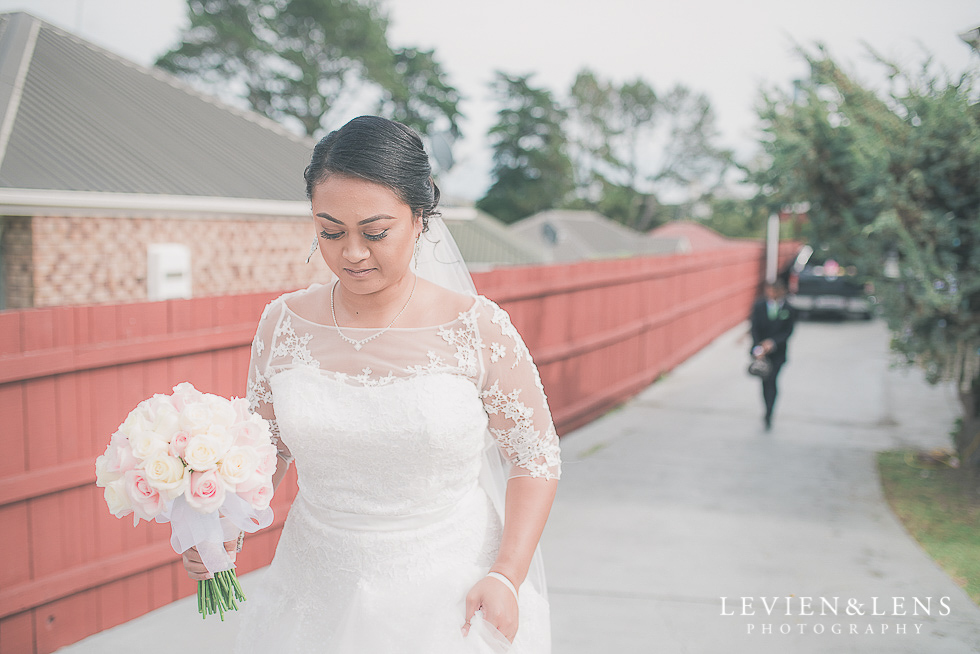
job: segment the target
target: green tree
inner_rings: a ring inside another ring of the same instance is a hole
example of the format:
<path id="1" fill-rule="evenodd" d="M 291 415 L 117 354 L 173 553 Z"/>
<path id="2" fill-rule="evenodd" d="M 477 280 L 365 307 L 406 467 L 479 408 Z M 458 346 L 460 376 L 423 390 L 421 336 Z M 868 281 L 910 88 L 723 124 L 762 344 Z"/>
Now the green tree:
<path id="1" fill-rule="evenodd" d="M 651 181 L 661 189 L 664 185 L 690 189 L 687 201 L 694 203 L 710 197 L 723 183 L 725 174 L 732 164 L 732 152 L 715 145 L 718 135 L 714 111 L 707 96 L 695 92 L 678 83 L 663 99 L 666 135 L 664 148 L 657 171 L 651 175 Z"/>
<path id="2" fill-rule="evenodd" d="M 961 427 L 953 439 L 964 463 L 980 467 L 980 105 L 977 101 L 976 70 L 955 79 L 934 72 L 928 63 L 913 74 L 880 60 L 888 76 L 887 92 L 876 93 L 855 82 L 822 48 L 813 53 L 802 53 L 811 67 L 809 77 L 797 83 L 792 91 L 768 94 L 761 113 L 768 135 L 762 144 L 772 163 L 755 177 L 771 210 L 784 204 L 809 202 L 809 232 L 814 245 L 828 246 L 839 257 L 855 264 L 875 282 L 892 335 L 892 347 L 910 362 L 923 367 L 931 380 L 951 379 L 958 389 L 964 412 Z"/>
<path id="3" fill-rule="evenodd" d="M 652 129 L 661 107 L 656 94 L 652 88 L 640 78 L 619 87 L 616 94 L 616 108 L 614 128 L 619 141 L 618 146 L 620 153 L 617 157 L 626 176 L 625 184 L 631 188 L 639 190 L 642 165 L 641 154 L 644 143 L 644 135 Z"/>
<path id="4" fill-rule="evenodd" d="M 200 82 L 219 95 L 242 97 L 251 108 L 278 122 L 298 124 L 307 135 L 314 135 L 352 107 L 366 93 L 377 95 L 380 109 L 403 119 L 424 134 L 438 121 L 446 124 L 443 128 L 458 133 L 458 94 L 447 82 L 432 53 L 410 49 L 392 51 L 387 40 L 387 18 L 376 0 L 188 0 L 189 26 L 182 32 L 179 45 L 157 59 L 157 66 L 183 77 Z"/>
<path id="5" fill-rule="evenodd" d="M 764 238 L 769 213 L 761 202 L 739 198 L 714 196 L 708 202 L 710 209 L 709 215 L 700 221 L 705 225 L 726 236 L 733 238 Z"/>
<path id="6" fill-rule="evenodd" d="M 583 69 L 576 77 L 571 87 L 567 110 L 569 117 L 568 149 L 574 166 L 577 197 L 590 202 L 597 202 L 602 196 L 602 179 L 621 165 L 613 154 L 613 141 L 614 137 L 612 125 L 616 90 L 609 82 L 599 79 L 591 70 Z"/>
<path id="7" fill-rule="evenodd" d="M 686 196 L 680 210 L 689 214 L 693 204 L 705 201 L 720 185 L 731 162 L 731 153 L 716 146 L 717 133 L 712 109 L 706 97 L 679 85 L 662 96 L 640 78 L 617 85 L 584 68 L 577 76 L 570 90 L 568 101 L 570 148 L 575 165 L 577 189 L 568 206 L 593 209 L 608 217 L 643 231 L 669 219 L 677 212 L 660 202 L 663 195 Z"/>
<path id="8" fill-rule="evenodd" d="M 656 94 L 652 88 L 640 79 L 619 86 L 600 78 L 591 70 L 583 69 L 576 77 L 570 90 L 567 105 L 570 154 L 575 166 L 576 192 L 567 202 L 568 207 L 596 210 L 605 216 L 631 226 L 648 221 L 657 202 L 654 197 L 640 189 L 641 157 L 644 133 L 650 130 L 659 107 Z"/>
<path id="9" fill-rule="evenodd" d="M 458 91 L 448 83 L 448 76 L 444 71 L 431 50 L 426 51 L 413 48 L 406 48 L 394 52 L 394 66 L 395 80 L 387 88 L 380 112 L 388 117 L 410 126 L 423 134 L 431 134 L 437 131 L 448 132 L 453 139 L 458 138 L 461 134 L 458 121 L 461 116 L 458 107 L 461 97 Z"/>
<path id="10" fill-rule="evenodd" d="M 548 90 L 531 86 L 530 76 L 511 76 L 498 71 L 493 88 L 501 107 L 496 125 L 488 132 L 494 149 L 492 175 L 495 181 L 484 196 L 477 203 L 478 208 L 506 222 L 513 222 L 543 210 L 558 206 L 574 187 L 572 165 L 566 150 L 567 141 L 562 125 L 567 116 Z"/>

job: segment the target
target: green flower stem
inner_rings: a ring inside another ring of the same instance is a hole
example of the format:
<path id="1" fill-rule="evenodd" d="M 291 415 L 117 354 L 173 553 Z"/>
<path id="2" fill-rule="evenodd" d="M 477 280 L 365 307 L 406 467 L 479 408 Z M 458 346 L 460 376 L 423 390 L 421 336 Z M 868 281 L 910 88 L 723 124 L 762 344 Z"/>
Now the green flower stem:
<path id="1" fill-rule="evenodd" d="M 238 610 L 238 603 L 246 600 L 245 596 L 237 578 L 236 572 L 232 569 L 216 573 L 211 579 L 202 580 L 198 582 L 198 610 L 204 620 L 209 615 L 218 614 L 222 621 L 224 621 L 224 611 Z"/>

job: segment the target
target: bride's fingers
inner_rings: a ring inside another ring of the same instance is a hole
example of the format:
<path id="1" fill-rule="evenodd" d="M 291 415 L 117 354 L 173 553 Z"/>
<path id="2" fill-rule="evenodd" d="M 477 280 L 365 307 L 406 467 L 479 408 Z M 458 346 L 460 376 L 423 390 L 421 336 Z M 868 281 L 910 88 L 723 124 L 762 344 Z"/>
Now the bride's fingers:
<path id="1" fill-rule="evenodd" d="M 479 610 L 482 603 L 482 599 L 481 595 L 477 593 L 474 587 L 467 595 L 465 601 L 465 620 L 462 629 L 463 635 L 466 636 L 469 632 L 472 620 L 477 610 Z"/>
<path id="2" fill-rule="evenodd" d="M 190 548 L 183 553 L 183 558 L 186 568 L 188 565 L 194 567 L 199 566 L 203 566 L 203 562 L 199 553 L 196 548 Z"/>
<path id="3" fill-rule="evenodd" d="M 496 629 L 508 640 L 513 642 L 517 632 L 519 607 L 517 602 L 508 589 L 494 579 L 487 578 L 477 583 L 466 596 L 465 607 L 465 620 L 462 630 L 464 636 L 469 633 L 471 622 L 477 610 L 482 611 L 482 616 L 486 623 Z"/>
<path id="4" fill-rule="evenodd" d="M 208 579 L 212 576 L 203 563 L 196 549 L 193 548 L 184 552 L 182 556 L 182 562 L 190 578 L 197 581 Z"/>

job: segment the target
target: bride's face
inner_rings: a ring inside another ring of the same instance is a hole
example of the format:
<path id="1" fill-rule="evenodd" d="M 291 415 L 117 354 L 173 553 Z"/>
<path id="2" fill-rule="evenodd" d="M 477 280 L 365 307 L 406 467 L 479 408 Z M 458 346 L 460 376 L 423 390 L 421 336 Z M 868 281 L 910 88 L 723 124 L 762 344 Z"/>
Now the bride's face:
<path id="1" fill-rule="evenodd" d="M 346 290 L 359 294 L 375 293 L 405 278 L 414 252 L 415 242 L 422 229 L 421 218 L 414 216 L 410 207 L 388 188 L 379 184 L 358 178 L 332 174 L 313 189 L 312 208 L 320 251 L 325 262 Z"/>

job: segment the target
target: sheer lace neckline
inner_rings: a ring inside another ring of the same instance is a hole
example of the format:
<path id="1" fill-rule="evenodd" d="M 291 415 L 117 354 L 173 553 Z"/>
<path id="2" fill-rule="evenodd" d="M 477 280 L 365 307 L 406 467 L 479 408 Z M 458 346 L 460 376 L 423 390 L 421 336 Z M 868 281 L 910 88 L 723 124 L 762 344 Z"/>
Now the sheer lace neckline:
<path id="1" fill-rule="evenodd" d="M 415 327 L 391 327 L 385 331 L 398 332 L 427 331 L 445 329 L 461 321 L 476 310 L 479 303 L 478 298 L 474 297 L 472 303 L 469 308 L 459 314 L 456 318 L 440 324 Z M 282 299 L 285 310 L 292 316 L 310 325 L 337 331 L 337 326 L 333 324 L 327 324 L 315 321 L 300 314 L 290 307 L 287 296 Z M 344 326 L 342 330 L 359 331 L 377 331 L 379 327 L 352 327 Z M 295 293 L 296 295 L 307 293 L 317 288 L 323 288 L 324 284 L 317 283 Z"/>

